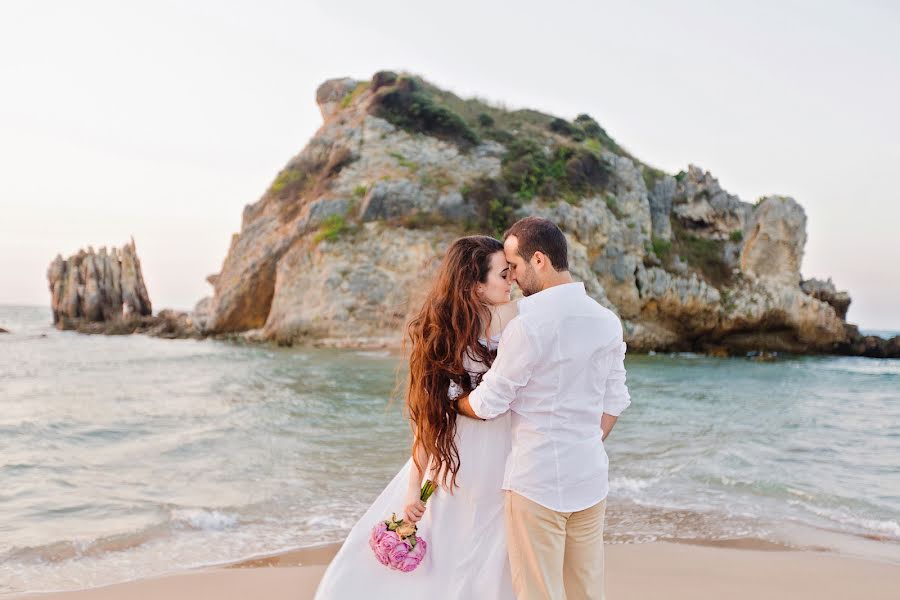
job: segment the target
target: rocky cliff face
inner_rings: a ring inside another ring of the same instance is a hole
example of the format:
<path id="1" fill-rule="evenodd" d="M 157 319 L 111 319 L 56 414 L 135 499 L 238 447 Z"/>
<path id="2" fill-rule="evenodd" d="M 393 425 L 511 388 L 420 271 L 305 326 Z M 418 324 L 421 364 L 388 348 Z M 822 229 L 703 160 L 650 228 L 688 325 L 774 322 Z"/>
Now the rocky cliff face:
<path id="1" fill-rule="evenodd" d="M 475 100 L 462 100 L 415 77 L 380 72 L 367 82 L 341 79 L 325 82 L 316 95 L 324 123 L 308 145 L 286 165 L 259 201 L 244 208 L 241 232 L 234 235 L 221 272 L 210 277 L 215 293 L 199 307 L 195 319 L 208 334 L 243 334 L 286 344 L 312 339 L 334 344 L 395 344 L 401 340 L 403 323 L 428 283 L 436 260 L 453 237 L 472 232 L 497 234 L 518 217 L 535 213 L 555 220 L 570 239 L 572 273 L 585 282 L 591 296 L 621 315 L 632 350 L 660 350 L 833 352 L 848 348 L 855 338 L 843 321 L 850 299 L 828 282 L 802 281 L 800 270 L 806 237 L 806 213 L 793 199 L 774 195 L 752 205 L 725 191 L 711 174 L 693 166 L 673 176 L 648 167 L 627 153 L 587 114 L 568 121 L 532 111 L 506 111 Z"/>

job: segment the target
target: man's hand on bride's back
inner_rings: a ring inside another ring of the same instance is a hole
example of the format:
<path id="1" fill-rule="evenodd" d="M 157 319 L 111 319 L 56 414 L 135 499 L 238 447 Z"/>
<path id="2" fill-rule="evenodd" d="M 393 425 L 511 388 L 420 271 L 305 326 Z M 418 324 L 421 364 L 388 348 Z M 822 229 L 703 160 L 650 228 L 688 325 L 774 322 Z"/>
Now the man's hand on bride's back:
<path id="1" fill-rule="evenodd" d="M 414 499 L 407 500 L 406 506 L 404 508 L 404 519 L 408 522 L 416 523 L 423 517 L 426 508 L 424 503 L 417 497 Z"/>

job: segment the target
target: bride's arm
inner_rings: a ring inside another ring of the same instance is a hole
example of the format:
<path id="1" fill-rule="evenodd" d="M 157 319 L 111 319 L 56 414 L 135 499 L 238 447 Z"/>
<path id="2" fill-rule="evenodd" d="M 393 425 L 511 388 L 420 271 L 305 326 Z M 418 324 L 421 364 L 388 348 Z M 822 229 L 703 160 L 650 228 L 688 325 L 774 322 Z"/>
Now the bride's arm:
<path id="1" fill-rule="evenodd" d="M 425 510 L 425 505 L 420 499 L 421 491 L 424 475 L 423 469 L 427 469 L 429 458 L 422 447 L 414 443 L 415 460 L 412 461 L 404 510 L 404 519 L 414 523 L 420 520 Z"/>

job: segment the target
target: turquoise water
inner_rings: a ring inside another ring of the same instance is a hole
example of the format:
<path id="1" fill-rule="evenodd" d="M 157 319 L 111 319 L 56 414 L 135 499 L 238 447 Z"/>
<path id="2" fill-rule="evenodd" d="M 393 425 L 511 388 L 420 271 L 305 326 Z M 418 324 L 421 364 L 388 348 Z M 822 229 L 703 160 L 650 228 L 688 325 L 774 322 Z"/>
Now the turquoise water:
<path id="1" fill-rule="evenodd" d="M 54 331 L 47 308 L 0 306 L 0 325 L 13 332 L 0 337 L 0 593 L 88 587 L 340 539 L 407 458 L 409 434 L 398 405 L 388 403 L 401 360 L 391 353 L 267 348 L 210 341 L 163 340 L 140 336 L 106 337 Z M 683 355 L 629 357 L 627 365 L 633 401 L 606 444 L 612 462 L 608 540 L 616 544 L 663 539 L 761 539 L 900 562 L 900 361 L 832 357 L 792 358 L 769 363 Z"/>

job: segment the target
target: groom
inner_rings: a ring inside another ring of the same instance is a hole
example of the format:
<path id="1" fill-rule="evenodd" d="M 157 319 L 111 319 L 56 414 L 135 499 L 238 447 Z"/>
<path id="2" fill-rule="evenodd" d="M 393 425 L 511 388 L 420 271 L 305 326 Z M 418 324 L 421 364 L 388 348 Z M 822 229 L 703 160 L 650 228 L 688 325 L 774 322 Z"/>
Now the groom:
<path id="1" fill-rule="evenodd" d="M 512 582 L 518 600 L 604 599 L 604 556 L 603 533 L 608 485 L 608 459 L 602 443 L 631 399 L 625 384 L 623 331 L 618 317 L 586 295 L 584 283 L 574 282 L 568 270 L 567 241 L 557 225 L 545 219 L 530 216 L 515 223 L 504 235 L 504 251 L 513 277 L 526 297 L 519 302 L 519 314 L 504 330 L 495 362 L 474 391 L 457 401 L 460 414 L 489 420 L 511 410 L 512 448 L 506 464 L 503 488 L 507 491 L 505 512 Z"/>

